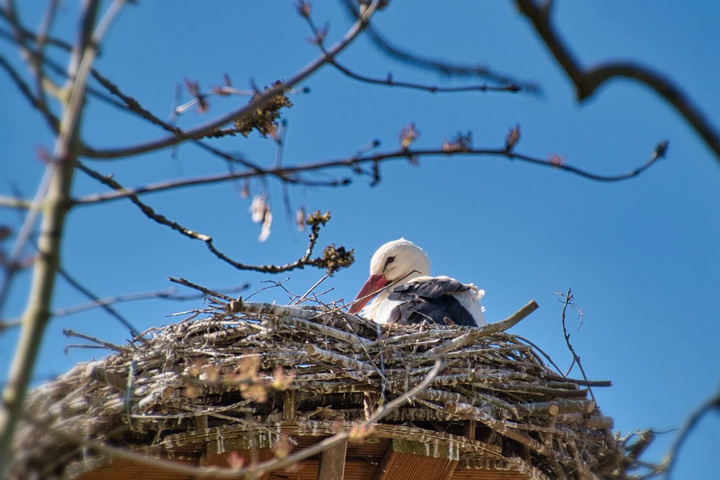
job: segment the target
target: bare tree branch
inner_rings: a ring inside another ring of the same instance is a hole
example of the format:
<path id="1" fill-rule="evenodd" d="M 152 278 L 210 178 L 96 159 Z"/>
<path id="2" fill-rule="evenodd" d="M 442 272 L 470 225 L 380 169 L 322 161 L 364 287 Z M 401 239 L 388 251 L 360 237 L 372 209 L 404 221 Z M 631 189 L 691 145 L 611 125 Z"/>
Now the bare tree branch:
<path id="1" fill-rule="evenodd" d="M 50 306 L 54 290 L 56 273 L 58 269 L 61 243 L 64 227 L 78 147 L 79 131 L 88 72 L 97 54 L 97 47 L 122 2 L 117 0 L 112 4 L 97 28 L 94 27 L 99 7 L 98 0 L 85 0 L 82 9 L 79 37 L 73 49 L 68 71 L 67 97 L 53 154 L 53 158 L 46 170 L 49 174 L 48 190 L 44 200 L 44 207 L 38 247 L 40 254 L 35 262 L 30 293 L 25 309 L 20 337 L 2 396 L 4 401 L 0 408 L 0 476 L 3 476 L 11 450 L 16 425 L 22 415 L 24 399 L 30 380 L 45 329 L 50 316 Z M 12 8 L 12 0 L 8 3 Z"/>
<path id="2" fill-rule="evenodd" d="M 16 10 L 14 0 L 10 0 L 6 3 L 6 8 L 2 11 L 2 15 L 10 25 L 13 31 L 13 37 L 27 63 L 34 74 L 36 92 L 34 98 L 33 106 L 42 113 L 53 132 L 58 132 L 58 120 L 51 112 L 48 106 L 45 93 L 46 87 L 49 83 L 44 74 L 43 65 L 43 54 L 48 32 L 56 15 L 57 7 L 57 0 L 52 0 L 48 7 L 38 34 L 33 36 L 33 40 L 37 43 L 35 49 L 26 42 L 25 30 L 22 26 Z"/>
<path id="3" fill-rule="evenodd" d="M 180 136 L 187 134 L 183 130 L 161 119 L 145 108 L 135 99 L 124 93 L 112 82 L 97 71 L 93 71 L 92 75 L 99 83 L 113 95 L 121 99 L 128 111 L 132 112 L 167 131 Z M 233 155 L 222 151 L 198 139 L 189 139 L 196 145 L 228 162 L 240 164 L 260 173 L 266 172 L 259 166 L 238 155 Z M 93 150 L 86 148 L 86 152 L 92 154 Z"/>
<path id="4" fill-rule="evenodd" d="M 19 209 L 28 209 L 32 208 L 32 201 L 25 199 L 21 199 L 13 197 L 0 196 L 0 207 Z"/>
<path id="5" fill-rule="evenodd" d="M 59 121 L 57 117 L 53 115 L 39 99 L 35 97 L 29 85 L 24 81 L 20 75 L 4 57 L 0 55 L 0 64 L 8 73 L 11 79 L 25 98 L 29 101 L 29 103 L 45 117 L 53 130 L 53 131 L 57 131 Z"/>
<path id="6" fill-rule="evenodd" d="M 100 297 L 96 295 L 72 276 L 67 273 L 62 267 L 58 267 L 58 274 L 64 278 L 72 287 L 93 301 L 93 303 L 100 307 L 117 320 L 126 328 L 131 332 L 133 336 L 137 336 L 140 332 L 127 319 L 108 303 L 101 302 Z"/>
<path id="7" fill-rule="evenodd" d="M 444 149 L 401 149 L 394 151 L 361 156 L 355 155 L 345 158 L 301 165 L 271 168 L 261 172 L 247 171 L 232 173 L 226 173 L 157 183 L 139 187 L 107 193 L 90 195 L 73 200 L 74 204 L 83 205 L 101 203 L 131 196 L 192 186 L 205 185 L 239 179 L 251 178 L 264 175 L 272 175 L 285 181 L 292 178 L 293 174 L 336 168 L 351 168 L 354 172 L 360 164 L 376 164 L 383 161 L 436 156 L 446 157 L 451 155 L 498 156 L 564 171 L 592 180 L 603 182 L 612 182 L 625 180 L 638 176 L 666 154 L 667 143 L 663 142 L 657 146 L 650 158 L 642 165 L 624 174 L 612 175 L 600 175 L 563 163 L 558 163 L 552 159 L 544 159 L 517 153 L 506 148 L 496 149 L 471 149 L 463 151 L 448 151 Z M 347 178 L 338 181 L 325 183 L 324 186 L 344 186 L 350 183 Z M 290 180 L 290 184 L 304 181 Z M 324 185 L 319 182 L 314 185 Z"/>
<path id="8" fill-rule="evenodd" d="M 707 400 L 688 416 L 684 424 L 676 436 L 663 463 L 667 480 L 671 480 L 672 471 L 676 464 L 679 453 L 685 442 L 689 436 L 705 415 L 713 411 L 720 412 L 720 388 L 712 397 Z"/>
<path id="9" fill-rule="evenodd" d="M 110 105 L 123 110 L 126 111 L 126 108 L 124 104 L 114 99 L 110 96 L 105 94 L 99 90 L 88 85 L 86 88 L 86 93 Z M 61 65 L 49 58 L 44 57 L 42 60 L 44 66 L 46 67 L 54 73 L 66 79 L 67 79 L 67 73 Z M 0 30 L 0 38 L 13 39 L 12 35 L 6 33 Z M 57 126 L 52 127 L 54 132 L 57 132 Z M 95 68 L 90 71 L 95 73 Z M 4 58 L 1 55 L 0 58 Z"/>
<path id="10" fill-rule="evenodd" d="M 442 87 L 435 85 L 426 85 L 417 83 L 398 81 L 393 79 L 391 75 L 384 79 L 378 79 L 356 73 L 338 62 L 335 58 L 330 64 L 346 76 L 364 83 L 419 90 L 435 93 L 456 93 L 477 91 L 480 92 L 509 92 L 514 93 L 523 90 L 518 85 L 514 84 L 495 86 L 486 84 L 451 87 Z"/>
<path id="11" fill-rule="evenodd" d="M 47 8 L 42 23 L 35 40 L 36 46 L 31 62 L 34 73 L 36 95 L 40 103 L 42 110 L 49 112 L 46 95 L 45 96 L 46 84 L 50 82 L 45 75 L 43 65 L 44 61 L 44 51 L 48 35 L 57 12 L 59 0 L 51 0 Z"/>
<path id="12" fill-rule="evenodd" d="M 352 251 L 346 252 L 344 247 L 336 247 L 332 246 L 326 247 L 322 257 L 310 258 L 316 243 L 320 227 L 329 219 L 329 213 L 326 219 L 308 220 L 312 227 L 307 250 L 304 256 L 293 262 L 283 265 L 249 265 L 235 261 L 216 248 L 212 237 L 192 230 L 156 212 L 149 206 L 141 201 L 136 194 L 128 191 L 111 177 L 102 175 L 77 161 L 77 168 L 98 181 L 124 194 L 133 203 L 149 218 L 178 232 L 188 238 L 204 242 L 207 247 L 216 257 L 240 270 L 247 270 L 268 273 L 279 273 L 311 266 L 319 268 L 325 268 L 331 271 L 348 266 L 352 263 Z"/>
<path id="13" fill-rule="evenodd" d="M 449 77 L 475 77 L 484 78 L 490 81 L 532 93 L 539 93 L 540 89 L 535 83 L 519 81 L 506 75 L 500 74 L 481 64 L 462 64 L 449 62 L 424 56 L 410 51 L 397 46 L 378 32 L 377 28 L 370 26 L 367 30 L 367 36 L 380 51 L 394 59 L 418 68 L 434 71 Z M 343 0 L 346 10 L 354 19 L 357 15 L 354 10 L 352 0 Z"/>
<path id="14" fill-rule="evenodd" d="M 639 64 L 615 62 L 600 65 L 590 69 L 583 69 L 577 59 L 556 32 L 550 21 L 551 9 L 551 2 L 543 3 L 533 0 L 515 0 L 519 11 L 528 18 L 541 38 L 575 86 L 578 100 L 582 101 L 592 96 L 601 85 L 612 78 L 621 77 L 632 79 L 651 88 L 675 108 L 695 130 L 715 155 L 720 163 L 720 135 L 704 114 L 681 89 L 663 75 Z"/>
<path id="15" fill-rule="evenodd" d="M 4 332 L 3 331 L 18 327 L 22 324 L 22 322 L 19 318 L 17 319 L 6 320 L 0 321 L 0 333 Z"/>
<path id="16" fill-rule="evenodd" d="M 101 307 L 108 313 L 115 318 L 129 330 L 134 336 L 138 336 L 138 332 L 125 317 L 110 306 L 109 302 L 102 302 L 98 297 L 71 275 L 63 268 L 59 265 L 57 273 L 62 277 L 74 288 L 82 294 L 92 300 L 91 306 Z M 18 262 L 13 259 L 15 255 L 11 255 L 11 259 L 7 263 L 5 275 L 0 287 L 0 306 L 1 308 L 6 294 L 9 290 L 9 282 L 11 277 L 15 274 L 18 267 Z M 0 331 L 21 325 L 21 321 L 11 321 L 9 322 L 0 322 Z M 27 241 L 33 243 L 37 251 L 38 246 L 32 242 L 28 234 Z M 50 317 L 58 316 L 57 312 L 51 312 Z"/>
<path id="17" fill-rule="evenodd" d="M 52 37 L 48 35 L 44 38 L 44 43 L 61 49 L 67 52 L 71 52 L 73 47 L 72 45 L 58 38 Z M 37 42 L 38 35 L 34 32 L 27 29 L 18 23 L 20 28 L 20 32 L 24 40 L 29 40 L 33 42 Z M 5 7 L 0 7 L 0 17 L 11 23 L 9 14 Z M 15 37 L 10 33 L 0 30 L 0 36 L 11 40 L 16 41 Z"/>
<path id="18" fill-rule="evenodd" d="M 20 259 L 24 252 L 27 244 L 31 242 L 31 236 L 37 219 L 42 209 L 42 204 L 45 200 L 51 183 L 52 172 L 50 164 L 45 170 L 32 202 L 30 204 L 27 212 L 15 240 L 14 245 L 5 263 L 6 267 L 0 282 L 0 312 L 2 312 L 10 291 L 10 287 L 21 264 Z"/>
<path id="19" fill-rule="evenodd" d="M 368 76 L 359 74 L 338 62 L 337 58 L 332 58 L 329 64 L 348 77 L 364 83 L 412 89 L 435 93 L 439 92 L 448 93 L 454 93 L 474 91 L 486 92 L 493 91 L 517 92 L 523 89 L 516 84 L 512 83 L 502 85 L 473 85 L 454 87 L 441 87 L 434 85 L 427 85 L 411 82 L 395 81 L 390 73 L 385 79 L 372 78 Z M 324 39 L 326 31 L 317 27 L 309 11 L 304 11 L 300 10 L 301 15 L 307 22 L 314 36 L 311 41 L 319 47 L 323 53 L 327 53 L 324 46 Z"/>
<path id="20" fill-rule="evenodd" d="M 247 117 L 258 109 L 262 109 L 275 97 L 290 89 L 310 76 L 348 46 L 366 28 L 371 17 L 377 8 L 378 0 L 375 0 L 362 12 L 355 23 L 340 41 L 335 44 L 327 53 L 318 57 L 287 80 L 261 94 L 244 106 L 233 110 L 207 123 L 175 135 L 133 146 L 107 150 L 87 150 L 83 152 L 84 156 L 98 159 L 108 159 L 131 156 L 158 150 L 181 143 L 188 140 L 202 138 L 211 134 L 218 128 L 232 121 Z"/>
<path id="21" fill-rule="evenodd" d="M 180 105 L 176 105 L 173 110 L 171 119 L 174 119 L 190 110 L 194 106 L 200 106 L 201 103 L 206 102 L 208 97 L 215 96 L 225 97 L 230 96 L 242 96 L 251 97 L 257 93 L 257 90 L 247 89 L 245 90 L 232 87 L 229 75 L 225 74 L 225 85 L 212 87 L 209 92 L 203 92 L 197 91 L 193 97 L 188 101 Z M 309 93 L 309 88 L 291 89 L 284 93 L 288 94 Z"/>

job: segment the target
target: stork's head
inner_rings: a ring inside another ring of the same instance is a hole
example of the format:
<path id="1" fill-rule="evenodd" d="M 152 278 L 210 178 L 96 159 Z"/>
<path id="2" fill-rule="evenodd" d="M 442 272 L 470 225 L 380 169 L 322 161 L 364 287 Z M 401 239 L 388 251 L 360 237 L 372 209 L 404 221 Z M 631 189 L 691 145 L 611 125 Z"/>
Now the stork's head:
<path id="1" fill-rule="evenodd" d="M 349 309 L 350 313 L 357 313 L 364 307 L 371 298 L 385 287 L 406 282 L 416 277 L 430 275 L 430 261 L 423 250 L 408 240 L 402 238 L 385 244 L 376 251 L 371 260 L 369 277 L 356 297 L 355 302 Z"/>

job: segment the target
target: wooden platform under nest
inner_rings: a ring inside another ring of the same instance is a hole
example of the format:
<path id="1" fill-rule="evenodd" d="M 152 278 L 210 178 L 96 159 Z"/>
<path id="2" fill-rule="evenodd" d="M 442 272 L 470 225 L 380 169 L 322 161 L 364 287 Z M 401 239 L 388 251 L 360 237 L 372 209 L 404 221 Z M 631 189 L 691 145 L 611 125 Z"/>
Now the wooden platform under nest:
<path id="1" fill-rule="evenodd" d="M 262 479 L 341 479 L 353 480 L 518 479 L 624 479 L 637 462 L 630 446 L 612 436 L 612 419 L 603 415 L 588 395 L 589 382 L 567 378 L 547 367 L 534 347 L 503 331 L 534 309 L 532 303 L 505 321 L 479 328 L 434 325 L 380 326 L 336 309 L 289 307 L 238 302 L 217 303 L 212 313 L 148 332 L 145 340 L 124 346 L 105 345 L 117 351 L 98 362 L 84 363 L 31 393 L 25 423 L 19 433 L 10 478 L 139 479 L 186 479 L 198 477 L 198 467 L 214 468 L 215 478 L 232 478 L 216 468 L 247 468 L 280 459 L 288 465 L 298 451 L 307 455 L 294 466 L 261 473 Z M 321 442 L 335 442 L 323 451 Z M 165 468 L 169 459 L 174 469 Z"/>

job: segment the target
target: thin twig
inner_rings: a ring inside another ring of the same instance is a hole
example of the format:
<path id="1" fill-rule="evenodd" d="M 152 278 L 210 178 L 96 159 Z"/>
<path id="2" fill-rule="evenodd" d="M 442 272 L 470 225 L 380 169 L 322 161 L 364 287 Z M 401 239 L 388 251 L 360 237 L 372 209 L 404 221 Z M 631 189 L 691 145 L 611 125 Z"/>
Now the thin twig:
<path id="1" fill-rule="evenodd" d="M 197 290 L 201 292 L 206 296 L 216 297 L 230 302 L 235 301 L 235 298 L 213 290 L 207 288 L 189 281 L 183 278 L 168 277 L 169 281 Z"/>
<path id="2" fill-rule="evenodd" d="M 126 347 L 122 347 L 99 339 L 88 335 L 77 332 L 71 329 L 63 329 L 62 333 L 68 337 L 75 337 L 94 342 L 102 347 L 107 349 L 112 350 L 123 353 L 128 352 L 130 349 Z"/>
<path id="3" fill-rule="evenodd" d="M 521 91 L 521 87 L 515 84 L 510 84 L 497 86 L 485 84 L 450 87 L 443 87 L 435 85 L 427 85 L 418 83 L 399 81 L 395 80 L 389 75 L 384 79 L 374 78 L 356 73 L 340 63 L 335 59 L 330 64 L 346 76 L 364 83 L 417 90 L 433 93 L 452 93 L 475 92 L 506 92 L 515 93 Z"/>
<path id="4" fill-rule="evenodd" d="M 516 338 L 529 345 L 539 352 L 556 370 L 558 374 L 562 375 L 563 373 L 559 366 L 554 362 L 550 356 L 537 345 L 526 338 L 519 335 L 515 335 Z"/>
<path id="5" fill-rule="evenodd" d="M 250 89 L 237 89 L 230 86 L 226 85 L 224 86 L 212 87 L 210 91 L 202 92 L 197 92 L 193 98 L 183 104 L 174 106 L 173 111 L 173 121 L 180 115 L 184 114 L 194 106 L 200 103 L 200 98 L 204 99 L 213 96 L 218 96 L 222 97 L 231 96 L 241 96 L 250 97 L 257 93 L 256 90 Z M 302 89 L 292 89 L 287 91 L 288 94 L 308 93 L 309 89 L 306 88 Z"/>
<path id="6" fill-rule="evenodd" d="M 560 294 L 564 299 L 563 310 L 562 308 L 561 318 L 563 333 L 566 344 L 573 357 L 573 363 L 564 376 L 568 375 L 574 363 L 577 363 L 584 380 L 587 382 L 588 378 L 581 363 L 580 356 L 575 351 L 570 341 L 570 337 L 566 327 L 566 310 L 569 305 L 574 307 L 573 299 L 574 300 L 570 287 L 566 294 Z M 588 390 L 593 401 L 595 401 L 594 395 L 590 386 L 588 386 Z"/>
<path id="7" fill-rule="evenodd" d="M 57 13 L 59 4 L 59 0 L 51 0 L 47 8 L 41 26 L 35 39 L 36 47 L 31 63 L 34 70 L 36 96 L 40 104 L 41 110 L 50 113 L 47 103 L 47 99 L 45 94 L 46 84 L 51 81 L 45 76 L 43 63 L 45 46 L 47 42 L 47 38 Z"/>
<path id="8" fill-rule="evenodd" d="M 34 96 L 28 84 L 24 81 L 20 75 L 8 61 L 0 54 L 0 64 L 6 71 L 22 95 L 27 99 L 30 104 L 44 116 L 54 131 L 57 131 L 59 122 L 58 118 L 51 113 L 47 108 L 45 108 L 40 100 Z"/>
<path id="9" fill-rule="evenodd" d="M 290 281 L 290 277 L 286 277 L 286 278 L 280 281 L 270 280 L 264 280 L 260 283 L 266 283 L 270 285 L 261 288 L 255 291 L 246 297 L 245 298 L 246 301 L 264 291 L 274 288 L 279 288 L 283 290 L 287 294 L 289 298 L 293 298 L 295 295 L 288 290 L 284 285 L 284 282 Z"/>
<path id="10" fill-rule="evenodd" d="M 127 111 L 126 106 L 122 103 L 96 89 L 91 86 L 87 86 L 86 91 L 89 95 L 102 101 L 107 104 L 123 110 L 123 111 Z M 67 71 L 58 63 L 49 58 L 44 57 L 42 60 L 45 67 L 61 77 L 68 79 Z M 48 110 L 48 121 L 52 130 L 57 133 L 59 121 Z M 0 38 L 8 38 L 13 37 L 0 29 Z M 30 99 L 34 107 L 37 105 Z M 48 37 L 48 44 L 52 43 Z M 95 72 L 95 70 L 91 68 L 91 72 Z M 4 57 L 0 56 L 0 60 Z"/>
<path id="11" fill-rule="evenodd" d="M 82 294 L 90 299 L 97 306 L 101 308 L 117 320 L 131 332 L 133 336 L 137 336 L 139 332 L 131 323 L 131 322 L 122 315 L 107 302 L 103 302 L 100 298 L 67 272 L 64 268 L 60 267 L 58 269 L 58 274 L 62 277 L 74 288 Z"/>
<path id="12" fill-rule="evenodd" d="M 307 297 L 310 293 L 311 293 L 323 282 L 327 279 L 330 275 L 326 273 L 326 274 L 321 277 L 316 283 L 294 302 L 295 304 L 299 304 L 303 302 Z"/>
<path id="13" fill-rule="evenodd" d="M 71 52 L 73 47 L 72 45 L 56 37 L 46 36 L 45 41 L 46 44 L 56 47 L 66 52 Z M 37 34 L 19 24 L 18 25 L 22 36 L 25 40 L 29 40 L 33 42 L 37 42 Z M 0 7 L 0 18 L 3 18 L 9 22 L 11 21 L 9 14 L 4 7 Z M 0 30 L 0 36 L 9 39 L 15 42 L 17 39 L 8 32 Z"/>
<path id="14" fill-rule="evenodd" d="M 165 130 L 176 135 L 186 135 L 182 129 L 164 121 L 145 108 L 134 98 L 122 92 L 119 87 L 97 71 L 93 71 L 92 75 L 101 85 L 113 95 L 121 99 L 127 110 L 154 124 L 159 126 Z M 249 161 L 245 158 L 239 155 L 233 155 L 222 151 L 198 139 L 189 139 L 196 145 L 202 149 L 222 158 L 231 163 L 238 163 L 258 172 L 265 172 L 260 166 Z"/>
<path id="15" fill-rule="evenodd" d="M 179 295 L 174 287 L 170 289 L 112 296 L 104 298 L 99 298 L 98 300 L 53 311 L 52 315 L 55 317 L 73 314 L 79 312 L 112 304 L 150 299 L 159 299 L 175 301 L 185 301 L 202 299 L 205 295 Z M 247 289 L 250 284 L 244 284 L 240 286 L 225 290 L 220 293 L 226 293 L 239 292 Z"/>
<path id="16" fill-rule="evenodd" d="M 44 90 L 46 82 L 42 68 L 43 58 L 42 52 L 45 41 L 45 36 L 55 16 L 57 6 L 57 2 L 54 1 L 48 6 L 41 30 L 34 39 L 37 44 L 35 49 L 26 41 L 27 39 L 23 33 L 24 29 L 18 16 L 14 0 L 9 0 L 6 4 L 6 8 L 3 12 L 3 15 L 13 29 L 13 36 L 15 43 L 19 48 L 21 53 L 34 75 L 36 90 L 35 102 L 31 102 L 41 113 L 48 123 L 51 129 L 57 133 L 59 128 L 59 122 L 57 118 L 52 115 L 46 101 Z"/>

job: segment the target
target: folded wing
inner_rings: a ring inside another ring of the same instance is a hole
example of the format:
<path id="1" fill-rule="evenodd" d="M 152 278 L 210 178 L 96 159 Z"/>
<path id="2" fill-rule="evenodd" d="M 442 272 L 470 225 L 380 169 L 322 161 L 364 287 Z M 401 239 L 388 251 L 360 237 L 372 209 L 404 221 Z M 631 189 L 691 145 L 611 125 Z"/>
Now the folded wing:
<path id="1" fill-rule="evenodd" d="M 447 277 L 420 277 L 410 282 L 392 288 L 380 316 L 385 318 L 383 323 L 397 323 L 401 324 L 418 323 L 426 321 L 442 324 L 453 324 L 465 326 L 477 326 L 485 324 L 484 316 L 479 301 L 485 293 L 471 284 L 464 284 L 454 279 Z"/>

